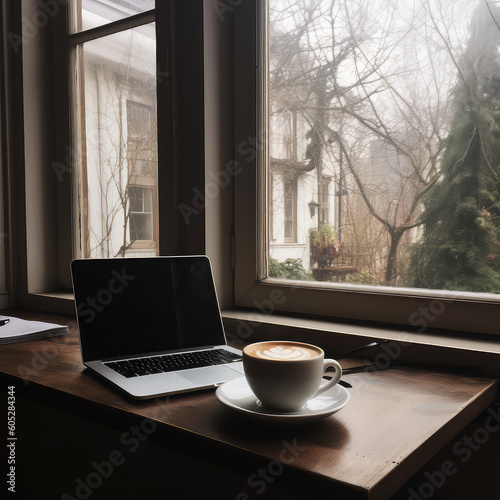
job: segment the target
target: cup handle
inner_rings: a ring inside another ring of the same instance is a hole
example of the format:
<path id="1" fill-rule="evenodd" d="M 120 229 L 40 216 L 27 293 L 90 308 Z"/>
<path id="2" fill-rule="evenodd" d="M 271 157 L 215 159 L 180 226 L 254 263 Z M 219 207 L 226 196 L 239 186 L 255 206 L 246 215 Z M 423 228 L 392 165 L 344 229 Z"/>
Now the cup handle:
<path id="1" fill-rule="evenodd" d="M 332 375 L 332 379 L 330 380 L 323 379 L 318 390 L 315 395 L 316 397 L 322 393 L 331 388 L 338 383 L 342 375 L 342 369 L 340 364 L 336 360 L 330 359 L 325 359 L 324 362 L 324 376 L 329 367 L 335 367 L 335 372 L 333 373 L 329 372 L 328 375 Z"/>

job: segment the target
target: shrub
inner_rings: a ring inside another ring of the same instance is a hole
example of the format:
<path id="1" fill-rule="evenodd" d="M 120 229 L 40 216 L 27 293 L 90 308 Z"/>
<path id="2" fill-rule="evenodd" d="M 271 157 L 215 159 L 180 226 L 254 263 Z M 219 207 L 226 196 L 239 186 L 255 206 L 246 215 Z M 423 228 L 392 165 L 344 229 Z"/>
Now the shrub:
<path id="1" fill-rule="evenodd" d="M 291 280 L 314 281 L 313 276 L 306 271 L 303 266 L 302 261 L 300 258 L 295 259 L 289 258 L 282 262 L 272 258 L 270 258 L 269 265 L 269 277 L 289 279 Z"/>

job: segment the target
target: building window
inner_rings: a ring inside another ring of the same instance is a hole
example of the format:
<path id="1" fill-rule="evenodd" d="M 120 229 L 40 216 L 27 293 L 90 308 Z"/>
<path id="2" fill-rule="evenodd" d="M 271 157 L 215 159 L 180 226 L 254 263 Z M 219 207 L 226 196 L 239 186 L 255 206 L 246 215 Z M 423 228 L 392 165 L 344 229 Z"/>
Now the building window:
<path id="1" fill-rule="evenodd" d="M 130 239 L 133 243 L 137 240 L 153 240 L 153 199 L 152 188 L 137 186 L 129 186 L 128 193 L 130 208 Z"/>
<path id="2" fill-rule="evenodd" d="M 327 224 L 330 220 L 329 216 L 330 202 L 330 195 L 329 191 L 331 179 L 331 176 L 322 175 L 319 180 L 318 192 L 319 194 L 318 198 L 319 206 L 319 216 L 320 224 Z"/>
<path id="3" fill-rule="evenodd" d="M 283 181 L 284 185 L 284 240 L 289 243 L 297 241 L 297 179 L 285 180 Z"/>
<path id="4" fill-rule="evenodd" d="M 157 176 L 156 131 L 153 121 L 153 106 L 146 105 L 129 100 L 127 100 L 127 162 L 129 181 L 130 184 L 141 183 L 137 181 L 144 178 L 149 180 L 148 184 L 155 185 L 155 180 Z"/>
<path id="5" fill-rule="evenodd" d="M 139 245 L 138 241 L 149 241 L 154 245 L 149 247 L 154 250 L 152 255 L 156 254 L 157 244 L 156 232 L 158 216 L 157 189 L 157 173 L 156 132 L 154 107 L 127 99 L 127 154 L 128 176 L 128 194 L 130 210 L 129 216 L 130 236 L 130 244 L 126 252 L 126 256 L 134 256 L 140 247 L 145 245 Z M 144 250 L 139 253 L 144 256 Z"/>

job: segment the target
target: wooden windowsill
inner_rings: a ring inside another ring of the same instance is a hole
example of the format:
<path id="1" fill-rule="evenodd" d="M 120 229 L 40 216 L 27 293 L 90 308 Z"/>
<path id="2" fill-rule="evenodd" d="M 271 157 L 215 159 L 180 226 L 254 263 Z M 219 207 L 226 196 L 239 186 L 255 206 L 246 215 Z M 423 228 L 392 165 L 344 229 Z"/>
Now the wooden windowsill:
<path id="1" fill-rule="evenodd" d="M 0 373 L 4 386 L 15 385 L 18 397 L 42 401 L 76 416 L 82 415 L 118 429 L 137 427 L 144 423 L 144 419 L 153 419 L 157 430 L 148 439 L 166 449 L 174 448 L 197 459 L 211 461 L 215 456 L 228 475 L 227 492 L 220 483 L 220 498 L 255 498 L 256 491 L 247 480 L 254 472 L 278 464 L 286 480 L 267 485 L 270 490 L 276 485 L 288 492 L 286 498 L 300 498 L 300 488 L 330 497 L 380 500 L 389 498 L 431 458 L 495 400 L 497 389 L 497 380 L 420 369 L 404 366 L 399 361 L 385 370 L 375 373 L 363 372 L 345 376 L 351 386 L 349 404 L 339 412 L 312 425 L 292 426 L 269 426 L 241 416 L 219 402 L 211 390 L 139 402 L 127 398 L 106 383 L 88 374 L 82 366 L 76 321 L 61 316 L 20 313 L 21 317 L 68 324 L 70 331 L 69 336 L 0 346 Z M 59 465 L 51 462 L 35 467 L 43 477 Z M 61 422 L 57 421 L 46 431 L 49 436 L 56 435 Z M 72 454 L 61 453 L 69 468 Z M 346 367 L 358 360 L 341 360 Z M 81 470 L 74 470 L 74 477 L 81 477 Z M 37 447 L 37 442 L 30 442 L 30 446 Z M 97 458 L 91 454 L 89 463 Z M 49 487 L 57 488 L 57 481 Z"/>
<path id="2" fill-rule="evenodd" d="M 267 339 L 280 338 L 315 343 L 326 351 L 334 352 L 351 349 L 375 339 L 381 339 L 399 343 L 401 347 L 400 353 L 396 347 L 388 354 L 391 362 L 425 364 L 431 367 L 449 367 L 470 368 L 479 376 L 500 377 L 500 341 L 493 336 L 468 334 L 461 332 L 448 332 L 430 329 L 420 333 L 403 327 L 352 322 L 298 316 L 266 310 L 261 312 L 244 309 L 224 309 L 222 315 L 227 334 L 235 341 L 248 343 Z M 72 292 L 47 292 L 34 295 L 39 298 L 57 302 L 57 306 L 47 307 L 48 312 L 58 310 L 74 318 L 75 311 Z M 365 354 L 374 357 L 381 352 L 371 352 Z"/>
<path id="3" fill-rule="evenodd" d="M 327 319 L 295 316 L 262 309 L 262 312 L 239 309 L 227 309 L 222 311 L 226 331 L 233 339 L 249 342 L 278 338 L 308 342 L 319 345 L 327 352 L 345 351 L 374 340 L 387 340 L 393 344 L 392 348 L 388 346 L 384 351 L 361 353 L 360 356 L 374 358 L 379 354 L 381 362 L 386 362 L 388 358 L 391 364 L 408 363 L 440 367 L 444 366 L 475 369 L 478 375 L 500 377 L 500 342 L 494 336 L 467 334 L 460 332 L 445 332 L 431 329 L 421 332 L 394 326 L 352 322 L 344 322 Z"/>

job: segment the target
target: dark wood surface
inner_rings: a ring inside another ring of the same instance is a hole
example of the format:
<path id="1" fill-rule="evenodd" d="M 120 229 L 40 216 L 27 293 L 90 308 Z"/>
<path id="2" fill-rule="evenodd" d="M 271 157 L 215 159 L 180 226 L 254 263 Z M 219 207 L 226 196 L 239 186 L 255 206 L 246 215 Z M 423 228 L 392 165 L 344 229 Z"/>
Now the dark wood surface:
<path id="1" fill-rule="evenodd" d="M 390 497 L 421 467 L 495 399 L 498 385 L 495 380 L 402 367 L 395 367 L 382 371 L 346 375 L 345 380 L 352 384 L 350 403 L 339 412 L 323 420 L 304 425 L 266 425 L 234 413 L 219 402 L 211 390 L 142 402 L 132 401 L 106 383 L 87 373 L 81 361 L 75 320 L 62 317 L 22 314 L 27 319 L 31 317 L 68 325 L 71 333 L 66 337 L 11 344 L 0 347 L 0 371 L 10 378 L 16 377 L 18 390 L 41 394 L 46 401 L 64 401 L 65 408 L 71 408 L 70 401 L 80 408 L 89 408 L 97 420 L 152 418 L 166 431 L 171 430 L 186 439 L 186 446 L 196 443 L 213 446 L 222 458 L 226 452 L 229 460 L 237 454 L 250 458 L 255 457 L 268 462 L 276 461 L 294 472 L 328 487 L 331 492 L 346 491 L 354 498 L 385 499 Z M 341 360 L 345 367 L 357 361 Z M 242 484 L 243 490 L 250 488 L 249 484 Z"/>

